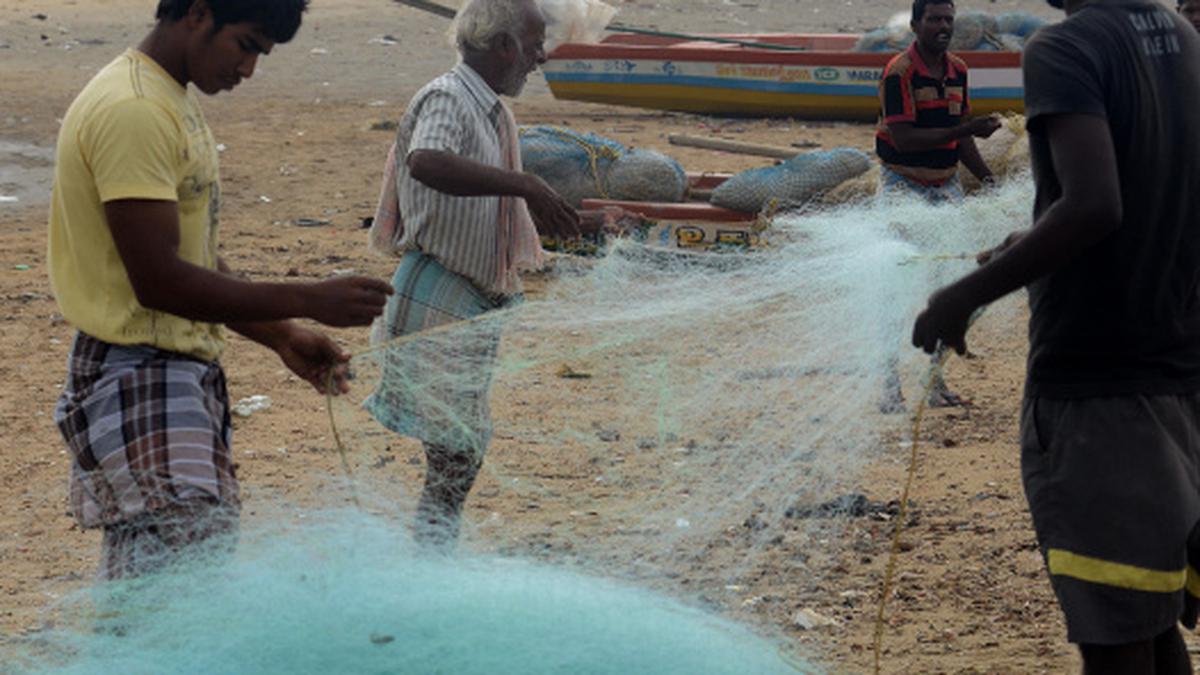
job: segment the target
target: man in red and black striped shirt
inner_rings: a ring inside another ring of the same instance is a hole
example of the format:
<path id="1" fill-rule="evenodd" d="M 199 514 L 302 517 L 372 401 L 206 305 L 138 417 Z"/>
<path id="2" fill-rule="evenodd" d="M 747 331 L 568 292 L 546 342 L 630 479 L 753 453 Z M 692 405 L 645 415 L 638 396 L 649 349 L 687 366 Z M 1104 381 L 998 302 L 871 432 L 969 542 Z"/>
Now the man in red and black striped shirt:
<path id="1" fill-rule="evenodd" d="M 974 141 L 975 137 L 988 138 L 1000 127 L 1000 120 L 993 115 L 964 121 L 970 110 L 967 67 L 964 61 L 947 50 L 953 31 L 955 8 L 952 0 L 913 0 L 911 26 L 916 38 L 912 46 L 889 61 L 880 84 L 881 116 L 876 136 L 876 149 L 882 163 L 882 189 L 886 191 L 904 188 L 935 202 L 961 199 L 962 190 L 956 173 L 960 161 L 984 183 L 992 181 L 992 173 L 980 155 Z"/>

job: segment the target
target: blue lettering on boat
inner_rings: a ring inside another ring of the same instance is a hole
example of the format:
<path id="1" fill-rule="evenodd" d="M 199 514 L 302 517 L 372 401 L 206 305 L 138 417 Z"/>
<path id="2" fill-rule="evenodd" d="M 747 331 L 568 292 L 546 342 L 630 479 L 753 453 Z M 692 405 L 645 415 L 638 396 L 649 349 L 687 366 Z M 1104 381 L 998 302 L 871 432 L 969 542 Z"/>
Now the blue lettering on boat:
<path id="1" fill-rule="evenodd" d="M 847 70 L 847 79 L 854 81 L 859 81 L 878 82 L 882 77 L 882 70 L 866 69 L 868 70 Z"/>
<path id="2" fill-rule="evenodd" d="M 627 60 L 610 60 L 605 63 L 605 70 L 608 72 L 618 72 L 631 73 L 636 69 L 636 65 L 634 62 Z"/>

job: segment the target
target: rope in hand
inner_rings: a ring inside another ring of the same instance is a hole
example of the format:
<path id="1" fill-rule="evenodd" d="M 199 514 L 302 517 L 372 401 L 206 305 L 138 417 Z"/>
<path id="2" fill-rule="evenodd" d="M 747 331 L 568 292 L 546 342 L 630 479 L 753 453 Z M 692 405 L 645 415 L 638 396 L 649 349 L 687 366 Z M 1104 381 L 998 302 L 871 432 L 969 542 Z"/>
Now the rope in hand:
<path id="1" fill-rule="evenodd" d="M 900 501 L 899 509 L 893 534 L 874 626 L 873 649 L 875 675 L 881 673 L 881 658 L 885 611 L 888 598 L 892 591 L 894 573 L 900 546 L 900 538 L 908 513 L 909 496 L 915 477 L 917 464 L 921 425 L 926 408 L 935 383 L 951 350 L 939 346 L 937 360 L 930 365 L 924 387 L 923 395 L 917 405 L 913 420 L 911 434 L 910 455 L 906 478 Z"/>

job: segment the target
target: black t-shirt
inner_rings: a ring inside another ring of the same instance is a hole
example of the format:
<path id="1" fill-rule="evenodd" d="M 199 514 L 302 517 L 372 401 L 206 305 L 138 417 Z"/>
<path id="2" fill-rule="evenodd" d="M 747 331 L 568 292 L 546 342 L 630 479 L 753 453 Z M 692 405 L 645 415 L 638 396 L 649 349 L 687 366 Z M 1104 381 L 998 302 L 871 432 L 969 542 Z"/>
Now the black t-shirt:
<path id="1" fill-rule="evenodd" d="M 1025 48 L 1023 68 L 1030 143 L 1037 190 L 1035 218 L 1061 197 L 1044 123 L 1049 115 L 1077 113 L 1106 117 L 1111 130 L 1120 176 L 1123 219 L 1119 229 L 1061 269 L 1030 285 L 1030 348 L 1027 394 L 1051 397 L 1069 397 L 1193 392 L 1200 390 L 1200 114 L 1200 39 L 1195 30 L 1163 6 L 1148 0 L 1095 0 L 1063 22 L 1041 29 Z"/>

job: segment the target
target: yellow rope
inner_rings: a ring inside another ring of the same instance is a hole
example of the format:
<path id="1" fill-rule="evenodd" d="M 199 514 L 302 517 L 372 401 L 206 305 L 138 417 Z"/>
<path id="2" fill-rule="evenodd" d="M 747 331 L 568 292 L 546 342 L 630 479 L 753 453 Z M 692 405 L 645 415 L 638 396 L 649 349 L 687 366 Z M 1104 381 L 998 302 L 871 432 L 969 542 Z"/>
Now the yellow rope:
<path id="1" fill-rule="evenodd" d="M 1012 132 L 1016 138 L 1009 148 L 1004 154 L 1001 162 L 1006 172 L 1012 163 L 1023 148 L 1028 152 L 1028 145 L 1022 146 L 1021 141 L 1026 137 L 1027 133 L 1025 126 L 1026 121 L 1024 116 L 1016 113 L 1009 112 L 1004 117 L 1003 122 L 1010 132 Z"/>
<path id="2" fill-rule="evenodd" d="M 921 425 L 934 384 L 949 354 L 949 349 L 941 351 L 938 359 L 930 366 L 923 394 L 915 412 L 912 427 L 912 438 L 907 476 L 900 500 L 900 505 L 894 530 L 874 627 L 873 653 L 874 657 L 874 674 L 879 675 L 881 666 L 881 658 L 885 611 L 887 600 L 892 590 L 894 572 L 900 545 L 900 537 L 907 517 L 909 496 L 914 481 L 917 464 Z"/>
<path id="3" fill-rule="evenodd" d="M 754 233 L 759 234 L 769 229 L 773 226 L 775 217 L 779 208 L 780 204 L 778 199 L 771 199 L 765 207 L 757 214 L 753 225 L 751 229 Z"/>
<path id="4" fill-rule="evenodd" d="M 326 397 L 327 411 L 334 439 L 341 461 L 342 467 L 351 491 L 351 499 L 355 507 L 360 510 L 362 509 L 357 493 L 354 474 L 350 465 L 346 448 L 341 438 L 333 410 L 333 393 L 335 384 L 334 369 L 330 369 L 326 384 Z"/>

